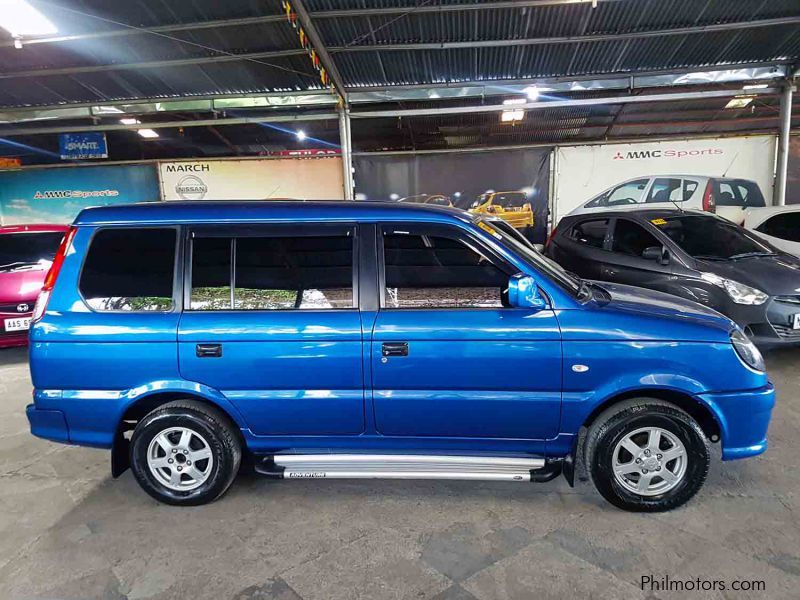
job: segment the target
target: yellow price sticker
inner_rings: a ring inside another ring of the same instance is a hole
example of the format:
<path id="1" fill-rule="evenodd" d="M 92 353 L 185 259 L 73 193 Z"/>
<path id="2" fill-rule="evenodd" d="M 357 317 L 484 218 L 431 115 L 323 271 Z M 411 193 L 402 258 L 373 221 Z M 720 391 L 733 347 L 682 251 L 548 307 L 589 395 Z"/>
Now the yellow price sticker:
<path id="1" fill-rule="evenodd" d="M 496 231 L 496 230 L 489 225 L 483 221 L 480 221 L 477 223 L 479 227 L 491 235 L 495 237 L 500 238 L 499 234 Z"/>
<path id="2" fill-rule="evenodd" d="M 662 226 L 667 224 L 666 220 L 662 218 L 651 219 L 651 223 L 657 226 Z"/>

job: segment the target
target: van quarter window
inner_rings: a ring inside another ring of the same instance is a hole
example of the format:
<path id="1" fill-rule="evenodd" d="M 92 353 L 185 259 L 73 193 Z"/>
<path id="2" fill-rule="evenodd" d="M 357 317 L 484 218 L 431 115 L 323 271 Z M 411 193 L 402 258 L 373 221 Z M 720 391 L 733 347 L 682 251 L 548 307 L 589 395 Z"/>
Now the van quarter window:
<path id="1" fill-rule="evenodd" d="M 92 240 L 80 279 L 79 289 L 85 300 L 92 309 L 100 311 L 170 311 L 173 306 L 173 292 L 176 237 L 176 229 L 109 228 L 98 231 Z"/>
<path id="2" fill-rule="evenodd" d="M 353 278 L 353 237 L 349 232 L 327 236 L 271 237 L 202 237 L 194 239 L 192 255 L 192 284 L 190 310 L 244 310 L 345 309 L 354 307 Z"/>

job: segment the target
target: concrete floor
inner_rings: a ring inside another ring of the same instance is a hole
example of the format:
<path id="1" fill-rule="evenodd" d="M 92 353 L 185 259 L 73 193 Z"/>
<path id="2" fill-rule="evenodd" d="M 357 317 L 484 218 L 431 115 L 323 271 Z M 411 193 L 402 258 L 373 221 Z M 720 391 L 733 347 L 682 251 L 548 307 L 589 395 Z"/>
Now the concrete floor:
<path id="1" fill-rule="evenodd" d="M 31 395 L 25 350 L 0 350 L 0 599 L 33 598 L 335 600 L 402 598 L 446 600 L 540 598 L 800 598 L 800 470 L 796 456 L 800 426 L 800 351 L 779 351 L 766 357 L 780 395 L 771 428 L 771 450 L 760 459 L 713 465 L 710 479 L 696 499 L 680 510 L 653 516 L 626 514 L 608 505 L 585 483 L 572 490 L 561 480 L 546 484 L 374 481 L 272 481 L 242 475 L 222 500 L 204 507 L 181 509 L 158 504 L 139 489 L 129 472 L 116 482 L 110 478 L 108 452 L 48 443 L 31 437 L 23 410 Z M 763 580 L 767 589 L 764 593 L 655 593 L 638 587 L 642 575 L 680 579 Z"/>

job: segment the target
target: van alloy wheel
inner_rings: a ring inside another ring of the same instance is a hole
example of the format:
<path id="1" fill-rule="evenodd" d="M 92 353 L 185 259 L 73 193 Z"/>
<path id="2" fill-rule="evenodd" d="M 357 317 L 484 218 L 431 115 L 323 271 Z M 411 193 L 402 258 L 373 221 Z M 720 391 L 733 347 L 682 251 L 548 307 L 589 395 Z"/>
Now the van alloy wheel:
<path id="1" fill-rule="evenodd" d="M 147 455 L 147 463 L 151 472 L 161 484 L 170 489 L 178 491 L 187 491 L 197 488 L 207 480 L 212 471 L 214 461 L 212 452 L 208 443 L 202 435 L 185 427 L 171 427 L 157 434 L 149 444 Z"/>
<path id="2" fill-rule="evenodd" d="M 616 481 L 632 492 L 644 496 L 654 496 L 665 493 L 677 486 L 685 475 L 688 461 L 686 449 L 680 440 L 670 432 L 659 427 L 646 427 L 637 429 L 624 437 L 616 444 L 613 453 L 613 470 Z"/>

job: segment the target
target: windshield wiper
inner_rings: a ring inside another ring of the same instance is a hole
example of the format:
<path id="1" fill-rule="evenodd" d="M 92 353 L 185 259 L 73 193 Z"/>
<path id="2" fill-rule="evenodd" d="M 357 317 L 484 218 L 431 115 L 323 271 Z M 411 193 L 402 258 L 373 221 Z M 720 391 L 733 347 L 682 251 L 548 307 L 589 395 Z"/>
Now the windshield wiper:
<path id="1" fill-rule="evenodd" d="M 699 260 L 718 261 L 724 261 L 729 259 L 723 257 L 711 255 L 696 255 L 692 257 Z"/>
<path id="2" fill-rule="evenodd" d="M 776 253 L 768 251 L 757 251 L 755 252 L 749 252 L 737 254 L 730 257 L 729 256 L 729 260 L 735 260 L 745 258 L 760 256 L 775 256 Z"/>

